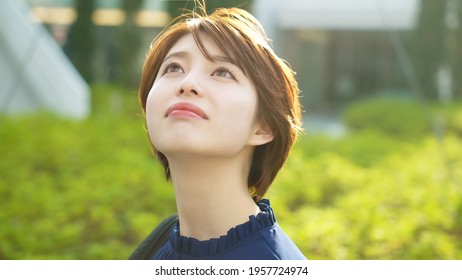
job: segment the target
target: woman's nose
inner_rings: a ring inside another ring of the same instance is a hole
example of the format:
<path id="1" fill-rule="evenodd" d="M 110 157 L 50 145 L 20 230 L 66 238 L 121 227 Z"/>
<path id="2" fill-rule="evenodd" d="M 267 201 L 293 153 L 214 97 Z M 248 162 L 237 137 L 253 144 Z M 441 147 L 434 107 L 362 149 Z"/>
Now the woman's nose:
<path id="1" fill-rule="evenodd" d="M 202 90 L 199 84 L 197 75 L 194 75 L 194 73 L 190 72 L 184 78 L 178 87 L 177 94 L 180 95 L 186 95 L 188 94 L 197 96 L 202 94 Z"/>
<path id="2" fill-rule="evenodd" d="M 188 89 L 190 90 L 186 89 L 186 91 L 184 88 L 180 88 L 179 91 L 179 95 L 182 95 L 188 92 L 194 95 L 198 95 L 198 92 L 194 89 Z"/>

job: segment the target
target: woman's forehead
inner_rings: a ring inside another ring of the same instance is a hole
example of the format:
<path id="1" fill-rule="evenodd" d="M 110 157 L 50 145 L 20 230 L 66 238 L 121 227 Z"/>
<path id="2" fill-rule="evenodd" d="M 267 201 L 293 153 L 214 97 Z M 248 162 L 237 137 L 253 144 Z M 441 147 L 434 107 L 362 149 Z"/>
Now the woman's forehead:
<path id="1" fill-rule="evenodd" d="M 236 64 L 236 59 L 223 51 L 213 39 L 210 35 L 201 32 L 197 34 L 188 33 L 182 36 L 171 48 L 168 52 L 164 59 L 164 61 L 174 57 L 183 58 L 187 57 L 199 52 L 207 59 L 211 61 L 225 62 L 229 63 Z"/>

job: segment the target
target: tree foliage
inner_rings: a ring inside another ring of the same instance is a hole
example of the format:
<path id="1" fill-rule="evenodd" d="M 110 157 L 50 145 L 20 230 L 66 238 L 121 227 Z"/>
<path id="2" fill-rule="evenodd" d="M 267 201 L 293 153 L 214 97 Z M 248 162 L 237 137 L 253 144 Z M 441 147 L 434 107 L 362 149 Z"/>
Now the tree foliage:
<path id="1" fill-rule="evenodd" d="M 95 43 L 95 27 L 92 21 L 92 15 L 95 8 L 95 0 L 83 0 L 81 1 L 76 1 L 76 7 L 77 19 L 71 27 L 70 29 L 68 41 L 66 44 L 65 49 L 70 59 L 84 79 L 88 82 L 92 82 L 94 78 L 94 66 L 92 63 L 96 46 Z"/>
<path id="2" fill-rule="evenodd" d="M 438 73 L 445 68 L 449 69 L 451 80 L 451 95 L 459 99 L 462 97 L 462 84 L 459 77 L 462 73 L 462 53 L 461 49 L 462 39 L 462 0 L 442 0 L 438 1 L 426 0 L 420 0 L 419 10 L 412 51 L 418 77 L 425 98 L 432 100 L 438 99 Z"/>
<path id="3" fill-rule="evenodd" d="M 136 26 L 134 21 L 136 14 L 141 9 L 142 0 L 122 0 L 122 8 L 126 15 L 126 20 L 123 25 L 119 29 L 119 38 L 118 42 L 120 49 L 120 62 L 118 66 L 118 71 L 119 75 L 118 80 L 124 85 L 128 87 L 136 87 L 139 82 L 140 69 L 140 65 L 137 64 L 137 59 L 142 40 L 140 27 Z"/>

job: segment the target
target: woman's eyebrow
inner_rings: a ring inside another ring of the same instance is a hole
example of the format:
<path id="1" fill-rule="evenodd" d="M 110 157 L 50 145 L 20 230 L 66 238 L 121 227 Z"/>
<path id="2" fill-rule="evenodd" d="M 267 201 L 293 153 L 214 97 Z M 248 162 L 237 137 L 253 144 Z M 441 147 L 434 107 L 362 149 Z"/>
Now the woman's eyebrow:
<path id="1" fill-rule="evenodd" d="M 245 73 L 243 69 L 238 65 L 236 63 L 232 58 L 227 55 L 221 54 L 210 54 L 210 61 L 217 62 L 225 63 L 229 63 L 236 66 L 237 67 L 244 73 Z M 167 55 L 162 62 L 162 65 L 166 61 L 173 58 L 186 58 L 190 56 L 190 53 L 186 51 L 176 51 L 178 52 L 174 52 Z"/>
<path id="2" fill-rule="evenodd" d="M 233 64 L 235 64 L 234 61 L 228 56 L 219 54 L 217 55 L 211 55 L 211 59 L 212 61 L 225 62 Z"/>
<path id="3" fill-rule="evenodd" d="M 162 63 L 163 63 L 168 60 L 172 58 L 183 58 L 189 55 L 188 54 L 186 51 L 177 51 L 179 52 L 174 52 L 170 54 L 167 55 L 164 59 Z"/>
<path id="4" fill-rule="evenodd" d="M 218 55 L 209 55 L 211 56 L 211 60 L 214 62 L 228 63 L 233 65 L 237 67 L 243 72 L 245 73 L 241 66 L 237 64 L 235 60 L 234 60 L 230 57 L 226 55 L 220 54 L 216 54 Z"/>

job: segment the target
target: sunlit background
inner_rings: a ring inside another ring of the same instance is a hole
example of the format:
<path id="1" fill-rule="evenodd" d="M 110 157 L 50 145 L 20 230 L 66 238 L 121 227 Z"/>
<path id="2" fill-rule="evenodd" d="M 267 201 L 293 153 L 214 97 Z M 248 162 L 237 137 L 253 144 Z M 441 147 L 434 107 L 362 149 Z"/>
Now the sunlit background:
<path id="1" fill-rule="evenodd" d="M 297 73 L 304 113 L 304 134 L 294 148 L 288 162 L 268 192 L 279 223 L 309 259 L 462 259 L 462 0 L 286 0 L 206 1 L 210 11 L 218 7 L 240 7 L 250 11 L 261 21 L 277 54 L 288 62 Z M 193 1 L 143 0 L 5 0 L 0 3 L 0 138 L 0 259 L 125 259 L 163 218 L 176 211 L 172 187 L 164 179 L 162 169 L 151 154 L 137 97 L 137 90 L 144 58 L 152 40 L 184 8 L 193 9 Z"/>

